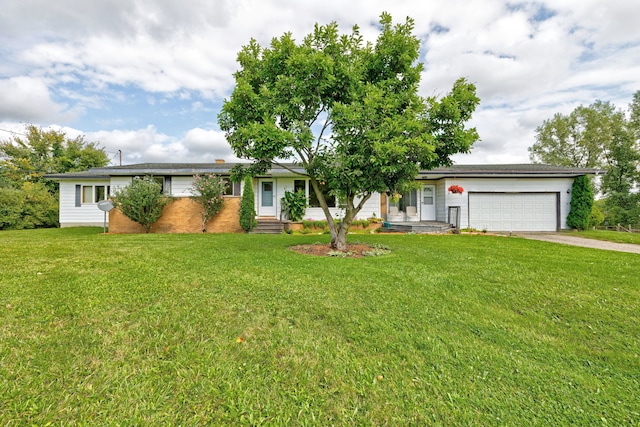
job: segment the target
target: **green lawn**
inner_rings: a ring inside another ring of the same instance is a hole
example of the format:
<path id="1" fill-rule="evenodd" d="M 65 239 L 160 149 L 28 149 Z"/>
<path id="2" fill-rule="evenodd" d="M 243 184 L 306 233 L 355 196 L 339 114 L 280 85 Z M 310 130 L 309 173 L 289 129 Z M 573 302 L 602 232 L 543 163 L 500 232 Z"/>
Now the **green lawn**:
<path id="1" fill-rule="evenodd" d="M 556 425 L 640 425 L 640 256 L 513 238 L 476 235 L 356 235 L 351 241 L 378 242 L 392 247 L 391 255 L 359 259 L 315 258 L 287 250 L 293 244 L 327 241 L 328 236 L 192 235 L 103 235 L 96 228 L 0 232 L 0 425 L 281 425 Z"/>
<path id="2" fill-rule="evenodd" d="M 621 243 L 640 244 L 640 233 L 633 233 L 612 231 L 600 230 L 587 230 L 583 231 L 571 231 L 570 234 L 582 237 L 594 239 L 614 242 Z"/>

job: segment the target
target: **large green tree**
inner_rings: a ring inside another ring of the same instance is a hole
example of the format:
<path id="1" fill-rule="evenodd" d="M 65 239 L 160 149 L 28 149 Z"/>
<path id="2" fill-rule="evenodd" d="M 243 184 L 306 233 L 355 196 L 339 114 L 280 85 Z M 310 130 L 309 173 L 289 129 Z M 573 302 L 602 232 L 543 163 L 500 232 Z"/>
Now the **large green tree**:
<path id="1" fill-rule="evenodd" d="M 339 34 L 337 24 L 319 25 L 298 45 L 289 33 L 273 39 L 269 47 L 262 47 L 253 39 L 238 55 L 240 70 L 235 74 L 236 86 L 230 98 L 225 101 L 219 117 L 219 123 L 236 155 L 253 163 L 236 170 L 236 174 L 262 174 L 275 163 L 293 161 L 303 167 L 325 215 L 331 232 L 331 245 L 337 249 L 346 249 L 346 234 L 354 218 L 374 192 L 401 191 L 414 180 L 419 170 L 451 164 L 450 155 L 467 151 L 478 138 L 476 130 L 465 126 L 479 102 L 473 85 L 462 79 L 457 80 L 451 91 L 440 99 L 419 97 L 418 90 L 423 65 L 419 61 L 419 41 L 413 34 L 414 22 L 409 18 L 402 24 L 393 25 L 391 16 L 385 13 L 380 18 L 380 33 L 375 43 L 365 43 L 357 27 L 349 34 Z M 322 189 L 326 189 L 344 205 L 344 216 L 340 222 L 334 221 Z"/>
<path id="2" fill-rule="evenodd" d="M 614 133 L 624 122 L 624 115 L 608 102 L 597 101 L 589 106 L 579 106 L 568 115 L 557 113 L 551 120 L 546 120 L 536 130 L 536 142 L 528 149 L 532 162 L 563 166 L 592 168 L 605 166 L 604 154 L 612 139 Z"/>
<path id="3" fill-rule="evenodd" d="M 607 221 L 611 223 L 638 223 L 640 219 L 640 198 L 634 189 L 640 184 L 640 91 L 635 94 L 627 111 L 619 110 L 609 102 L 597 101 L 591 105 L 578 107 L 568 115 L 556 114 L 552 119 L 544 121 L 537 129 L 536 141 L 529 149 L 530 157 L 533 162 L 565 166 L 603 168 L 606 172 L 598 189 L 605 199 L 604 207 Z"/>
<path id="4" fill-rule="evenodd" d="M 61 173 L 86 170 L 92 167 L 98 167 L 107 165 L 109 161 L 107 154 L 94 142 L 86 142 L 83 137 L 69 138 L 64 132 L 52 129 L 45 130 L 33 125 L 27 125 L 22 135 L 15 134 L 11 139 L 0 141 L 0 182 L 17 187 L 21 186 L 22 182 L 42 182 L 44 174 L 53 173 Z M 53 182 L 45 181 L 47 185 L 53 188 Z"/>
<path id="5" fill-rule="evenodd" d="M 82 137 L 68 138 L 63 132 L 54 130 L 44 130 L 33 125 L 27 125 L 23 134 L 17 134 L 9 139 L 0 141 L 0 204 L 10 200 L 11 206 L 0 207 L 0 229 L 17 228 L 49 227 L 57 225 L 58 211 L 57 203 L 58 197 L 58 187 L 56 183 L 43 177 L 47 173 L 60 173 L 86 170 L 91 167 L 104 166 L 109 162 L 105 152 L 94 143 L 86 143 Z"/>

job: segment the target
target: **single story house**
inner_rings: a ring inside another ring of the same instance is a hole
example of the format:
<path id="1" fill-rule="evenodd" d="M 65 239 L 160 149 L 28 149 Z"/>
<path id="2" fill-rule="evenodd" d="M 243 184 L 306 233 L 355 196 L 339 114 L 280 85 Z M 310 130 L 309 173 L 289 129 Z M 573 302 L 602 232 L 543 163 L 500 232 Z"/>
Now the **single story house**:
<path id="1" fill-rule="evenodd" d="M 600 170 L 532 164 L 502 164 L 498 165 L 457 165 L 422 171 L 417 176 L 415 189 L 405 194 L 398 200 L 383 194 L 373 194 L 356 219 L 376 217 L 392 222 L 423 222 L 436 221 L 456 224 L 460 227 L 491 231 L 555 231 L 567 228 L 566 219 L 569 210 L 573 179 L 580 175 L 599 174 Z M 46 175 L 60 183 L 60 226 L 103 226 L 104 214 L 96 204 L 106 198 L 115 188 L 125 186 L 136 176 L 153 175 L 163 184 L 163 193 L 176 199 L 166 209 L 160 221 L 152 228 L 152 232 L 200 232 L 198 205 L 190 199 L 193 174 L 213 173 L 228 179 L 234 164 L 219 162 L 206 164 L 151 163 L 93 168 L 89 171 Z M 284 219 L 280 201 L 286 191 L 302 190 L 307 194 L 309 205 L 306 210 L 305 219 L 323 220 L 324 216 L 308 180 L 300 167 L 291 164 L 286 167 L 275 166 L 266 174 L 253 178 L 257 218 Z M 230 183 L 226 197 L 225 207 L 207 227 L 210 232 L 240 232 L 238 217 L 242 183 Z M 110 232 L 135 232 L 141 230 L 116 210 L 111 210 L 108 217 Z M 342 210 L 334 198 L 328 197 L 334 217 L 340 217 Z M 457 186 L 463 192 L 455 192 Z"/>

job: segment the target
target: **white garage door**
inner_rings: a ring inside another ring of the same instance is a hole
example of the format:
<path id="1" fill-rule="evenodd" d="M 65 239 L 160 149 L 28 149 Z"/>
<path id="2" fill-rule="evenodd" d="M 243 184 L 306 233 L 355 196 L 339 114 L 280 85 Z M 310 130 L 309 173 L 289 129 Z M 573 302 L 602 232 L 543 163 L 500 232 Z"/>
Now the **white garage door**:
<path id="1" fill-rule="evenodd" d="M 478 230 L 501 231 L 557 231 L 557 193 L 469 193 L 469 209 L 470 227 Z"/>

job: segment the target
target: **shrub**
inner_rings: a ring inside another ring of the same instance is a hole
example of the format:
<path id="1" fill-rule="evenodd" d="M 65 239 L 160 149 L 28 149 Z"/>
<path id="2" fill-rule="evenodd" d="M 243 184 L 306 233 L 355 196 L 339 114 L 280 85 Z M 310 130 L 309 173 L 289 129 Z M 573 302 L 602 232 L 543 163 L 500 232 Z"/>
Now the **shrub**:
<path id="1" fill-rule="evenodd" d="M 22 202 L 23 198 L 21 193 L 19 190 L 11 188 L 4 188 L 0 187 L 0 230 L 9 229 L 19 229 L 18 224 L 20 223 L 22 208 Z"/>
<path id="2" fill-rule="evenodd" d="M 281 200 L 282 208 L 287 214 L 289 220 L 294 221 L 300 221 L 303 217 L 305 213 L 307 205 L 307 200 L 304 191 L 300 190 L 295 192 L 286 191 L 283 198 Z"/>
<path id="3" fill-rule="evenodd" d="M 370 225 L 370 221 L 365 219 L 363 220 L 356 220 L 352 221 L 351 226 L 356 227 L 360 226 L 364 229 L 365 229 Z"/>
<path id="4" fill-rule="evenodd" d="M 41 183 L 24 182 L 21 188 L 0 188 L 0 229 L 29 229 L 45 227 L 56 227 L 58 223 L 58 203 L 54 196 L 50 193 L 45 185 Z"/>
<path id="5" fill-rule="evenodd" d="M 143 178 L 134 178 L 131 184 L 115 191 L 114 195 L 111 197 L 114 203 L 124 215 L 143 226 L 147 234 L 153 225 L 160 217 L 164 207 L 172 200 L 162 194 L 162 187 L 160 183 L 154 180 L 153 176 L 147 176 Z"/>
<path id="6" fill-rule="evenodd" d="M 227 184 L 220 176 L 211 173 L 202 175 L 196 174 L 193 182 L 191 191 L 193 200 L 201 205 L 203 209 L 201 213 L 202 223 L 201 227 L 203 234 L 206 230 L 206 225 L 222 208 L 224 204 L 224 196 Z"/>
<path id="7" fill-rule="evenodd" d="M 328 225 L 326 220 L 304 220 L 302 221 L 303 229 L 319 229 L 324 230 L 328 228 Z"/>
<path id="8" fill-rule="evenodd" d="M 626 194 L 618 192 L 615 192 L 608 195 L 604 201 L 604 205 L 601 209 L 605 216 L 605 223 L 612 225 L 618 224 L 633 225 L 638 225 L 640 220 L 640 194 L 636 193 Z"/>
<path id="9" fill-rule="evenodd" d="M 589 220 L 591 213 L 594 200 L 589 178 L 585 176 L 579 176 L 574 179 L 571 195 L 570 211 L 567 217 L 567 225 L 572 228 L 583 230 L 587 228 L 589 224 Z"/>
<path id="10" fill-rule="evenodd" d="M 254 194 L 251 177 L 247 176 L 245 179 L 240 209 L 240 225 L 246 232 L 250 231 L 257 225 L 256 216 Z"/>
<path id="11" fill-rule="evenodd" d="M 589 219 L 589 226 L 591 227 L 595 227 L 601 225 L 604 221 L 605 217 L 601 210 L 594 203 Z"/>

